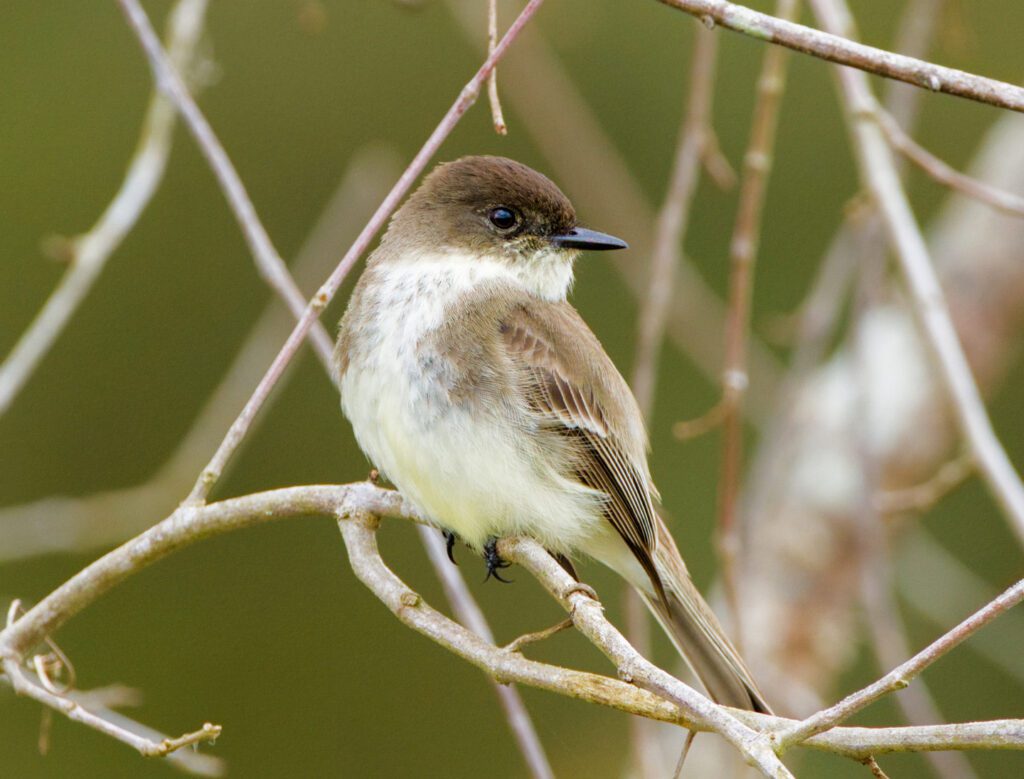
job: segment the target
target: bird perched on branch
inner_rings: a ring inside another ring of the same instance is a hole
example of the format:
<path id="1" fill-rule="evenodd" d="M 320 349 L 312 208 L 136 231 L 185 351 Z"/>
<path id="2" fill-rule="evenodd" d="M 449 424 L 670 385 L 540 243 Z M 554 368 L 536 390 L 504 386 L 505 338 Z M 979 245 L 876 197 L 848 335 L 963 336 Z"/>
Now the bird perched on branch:
<path id="1" fill-rule="evenodd" d="M 363 451 L 423 514 L 485 556 L 490 574 L 504 566 L 494 547 L 499 537 L 521 535 L 536 539 L 572 571 L 570 557 L 581 552 L 612 568 L 636 589 L 716 702 L 766 713 L 770 710 L 743 662 L 692 581 L 673 540 L 655 508 L 657 494 L 647 466 L 647 439 L 642 417 L 629 388 L 591 330 L 566 299 L 573 280 L 573 264 L 582 251 L 627 248 L 623 240 L 579 226 L 571 203 L 551 180 L 518 162 L 498 157 L 469 157 L 438 166 L 396 213 L 354 291 L 341 324 L 335 355 L 344 409 Z"/>

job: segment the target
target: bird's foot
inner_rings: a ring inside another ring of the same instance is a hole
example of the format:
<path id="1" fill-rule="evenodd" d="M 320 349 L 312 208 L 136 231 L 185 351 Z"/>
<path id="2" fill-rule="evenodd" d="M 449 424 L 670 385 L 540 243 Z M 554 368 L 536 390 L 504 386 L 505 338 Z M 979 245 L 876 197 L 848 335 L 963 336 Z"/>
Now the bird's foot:
<path id="1" fill-rule="evenodd" d="M 452 531 L 446 530 L 441 530 L 442 534 L 445 540 L 447 556 L 451 563 L 457 566 L 458 564 L 454 558 L 453 553 L 453 549 L 457 539 L 456 535 Z"/>
<path id="2" fill-rule="evenodd" d="M 487 574 L 484 581 L 493 578 L 502 583 L 512 583 L 512 580 L 504 579 L 499 573 L 499 571 L 509 567 L 510 563 L 502 559 L 498 553 L 496 547 L 498 539 L 492 536 L 486 543 L 484 547 L 484 558 L 487 568 Z"/>

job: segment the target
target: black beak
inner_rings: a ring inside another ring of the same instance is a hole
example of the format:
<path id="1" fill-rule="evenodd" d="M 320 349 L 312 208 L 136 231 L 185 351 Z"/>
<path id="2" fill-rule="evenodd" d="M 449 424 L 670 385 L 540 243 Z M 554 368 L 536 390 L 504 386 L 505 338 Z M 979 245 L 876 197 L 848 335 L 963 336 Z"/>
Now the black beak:
<path id="1" fill-rule="evenodd" d="M 550 237 L 551 242 L 558 247 L 596 251 L 622 249 L 628 248 L 628 244 L 620 239 L 604 233 L 580 227 L 576 227 L 568 232 Z"/>

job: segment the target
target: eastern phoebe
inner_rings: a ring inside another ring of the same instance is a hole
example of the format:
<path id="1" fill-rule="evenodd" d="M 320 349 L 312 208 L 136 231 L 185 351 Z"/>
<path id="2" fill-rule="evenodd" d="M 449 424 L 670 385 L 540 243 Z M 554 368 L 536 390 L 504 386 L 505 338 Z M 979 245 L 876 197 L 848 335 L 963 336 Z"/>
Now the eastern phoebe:
<path id="1" fill-rule="evenodd" d="M 335 359 L 342 390 L 342 406 L 366 455 L 420 510 L 448 532 L 449 546 L 456 536 L 486 557 L 489 574 L 504 566 L 493 545 L 500 536 L 526 535 L 539 541 L 572 572 L 569 556 L 581 552 L 609 566 L 634 586 L 716 702 L 768 713 L 769 709 L 743 662 L 691 580 L 675 544 L 654 506 L 658 498 L 646 461 L 648 443 L 641 413 L 627 385 L 598 341 L 566 297 L 573 280 L 573 264 L 581 251 L 626 248 L 617 238 L 578 226 L 572 204 L 551 180 L 518 162 L 498 157 L 469 157 L 438 166 L 396 213 L 352 294 L 340 327 Z"/>

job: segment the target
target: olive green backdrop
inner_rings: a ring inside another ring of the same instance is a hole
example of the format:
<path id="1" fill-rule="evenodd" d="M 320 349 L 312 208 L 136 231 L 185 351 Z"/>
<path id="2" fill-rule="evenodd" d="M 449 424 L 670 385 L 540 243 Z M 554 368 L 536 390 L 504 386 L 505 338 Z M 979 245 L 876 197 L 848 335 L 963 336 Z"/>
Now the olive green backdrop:
<path id="1" fill-rule="evenodd" d="M 189 548 L 135 577 L 60 630 L 60 643 L 75 661 L 83 688 L 120 681 L 144 690 L 145 704 L 132 715 L 174 734 L 212 719 L 226 728 L 212 752 L 227 759 L 232 776 L 523 776 L 525 771 L 482 674 L 402 626 L 353 579 L 334 523 L 317 517 L 229 535 Z M 175 448 L 269 297 L 232 218 L 192 139 L 179 129 L 165 183 L 79 312 L 0 425 L 0 504 L 14 504 L 53 494 L 82 495 L 146 481 Z M 321 23 L 311 30 L 306 2 L 213 2 L 207 27 L 221 75 L 199 101 L 236 164 L 280 253 L 292 258 L 355 152 L 374 141 L 408 161 L 480 61 L 441 1 L 412 8 L 384 0 L 324 1 Z M 43 237 L 87 230 L 115 192 L 136 140 L 152 83 L 143 56 L 113 2 L 7 0 L 0 8 L 0 349 L 5 355 L 62 273 L 39 249 Z M 665 186 L 681 109 L 694 22 L 654 2 L 548 1 L 536 20 L 655 206 Z M 755 327 L 796 306 L 857 184 L 827 65 L 795 56 L 782 113 L 777 157 L 769 193 L 755 301 Z M 361 479 L 368 471 L 319 366 L 305 354 L 216 492 L 220 497 L 273 486 Z M 713 435 L 681 445 L 668 434 L 672 421 L 697 415 L 715 401 L 716 391 L 682 355 L 667 349 L 652 428 L 653 469 L 694 576 L 703 587 L 715 573 L 710 543 L 719 439 Z M 0 776 L 166 776 L 173 770 L 62 718 L 54 723 L 49 756 L 36 753 L 40 709 L 0 688 Z M 559 776 L 621 776 L 628 750 L 625 716 L 525 689 L 524 694 Z M 950 3 L 935 59 L 1013 82 L 1024 73 L 1024 6 L 1017 0 Z M 982 488 L 973 483 L 933 513 L 928 527 L 994 586 L 1006 585 L 1021 569 L 1021 555 Z M 1020 716 L 1023 690 L 965 649 L 928 674 L 949 718 Z M 605 258 L 583 259 L 574 299 L 621 369 L 631 370 L 636 306 Z M 737 163 L 745 145 L 761 43 L 722 31 L 715 124 L 727 157 Z M 481 585 L 483 566 L 462 549 L 458 559 L 502 641 L 560 619 L 558 610 L 523 573 L 513 586 Z M 956 165 L 964 164 L 997 110 L 941 96 L 925 96 L 920 140 Z M 687 247 L 709 282 L 721 292 L 736 198 L 704 183 L 699 193 Z M 500 153 L 551 170 L 508 105 L 509 137 L 495 137 L 482 101 L 443 146 L 440 160 L 470 153 Z M 0 598 L 38 599 L 95 557 L 55 555 L 0 567 Z M 391 522 L 381 534 L 385 557 L 437 606 L 443 602 L 411 527 Z M 1024 424 L 1018 409 L 1023 373 L 1017 369 L 994 405 L 996 423 L 1017 463 L 1024 463 Z M 866 41 L 889 46 L 901 3 L 862 0 L 852 3 Z M 536 656 L 606 672 L 607 664 L 580 637 L 565 632 L 532 652 Z M 864 777 L 864 767 L 817 755 L 803 763 L 806 776 Z M 1024 775 L 1024 758 L 988 755 L 971 758 L 984 776 Z M 915 173 L 909 183 L 920 214 L 927 219 L 945 193 Z M 604 572 L 588 566 L 586 573 L 618 615 L 617 588 Z M 929 776 L 919 757 L 889 760 L 894 777 Z M 843 683 L 849 689 L 876 673 L 867 654 Z M 910 614 L 911 640 L 919 646 L 937 632 Z M 895 721 L 894 708 L 883 702 L 860 718 L 864 722 Z M 333 330 L 350 284 L 323 318 Z M 168 2 L 145 3 L 161 30 Z M 671 650 L 659 639 L 655 656 L 667 661 Z"/>

